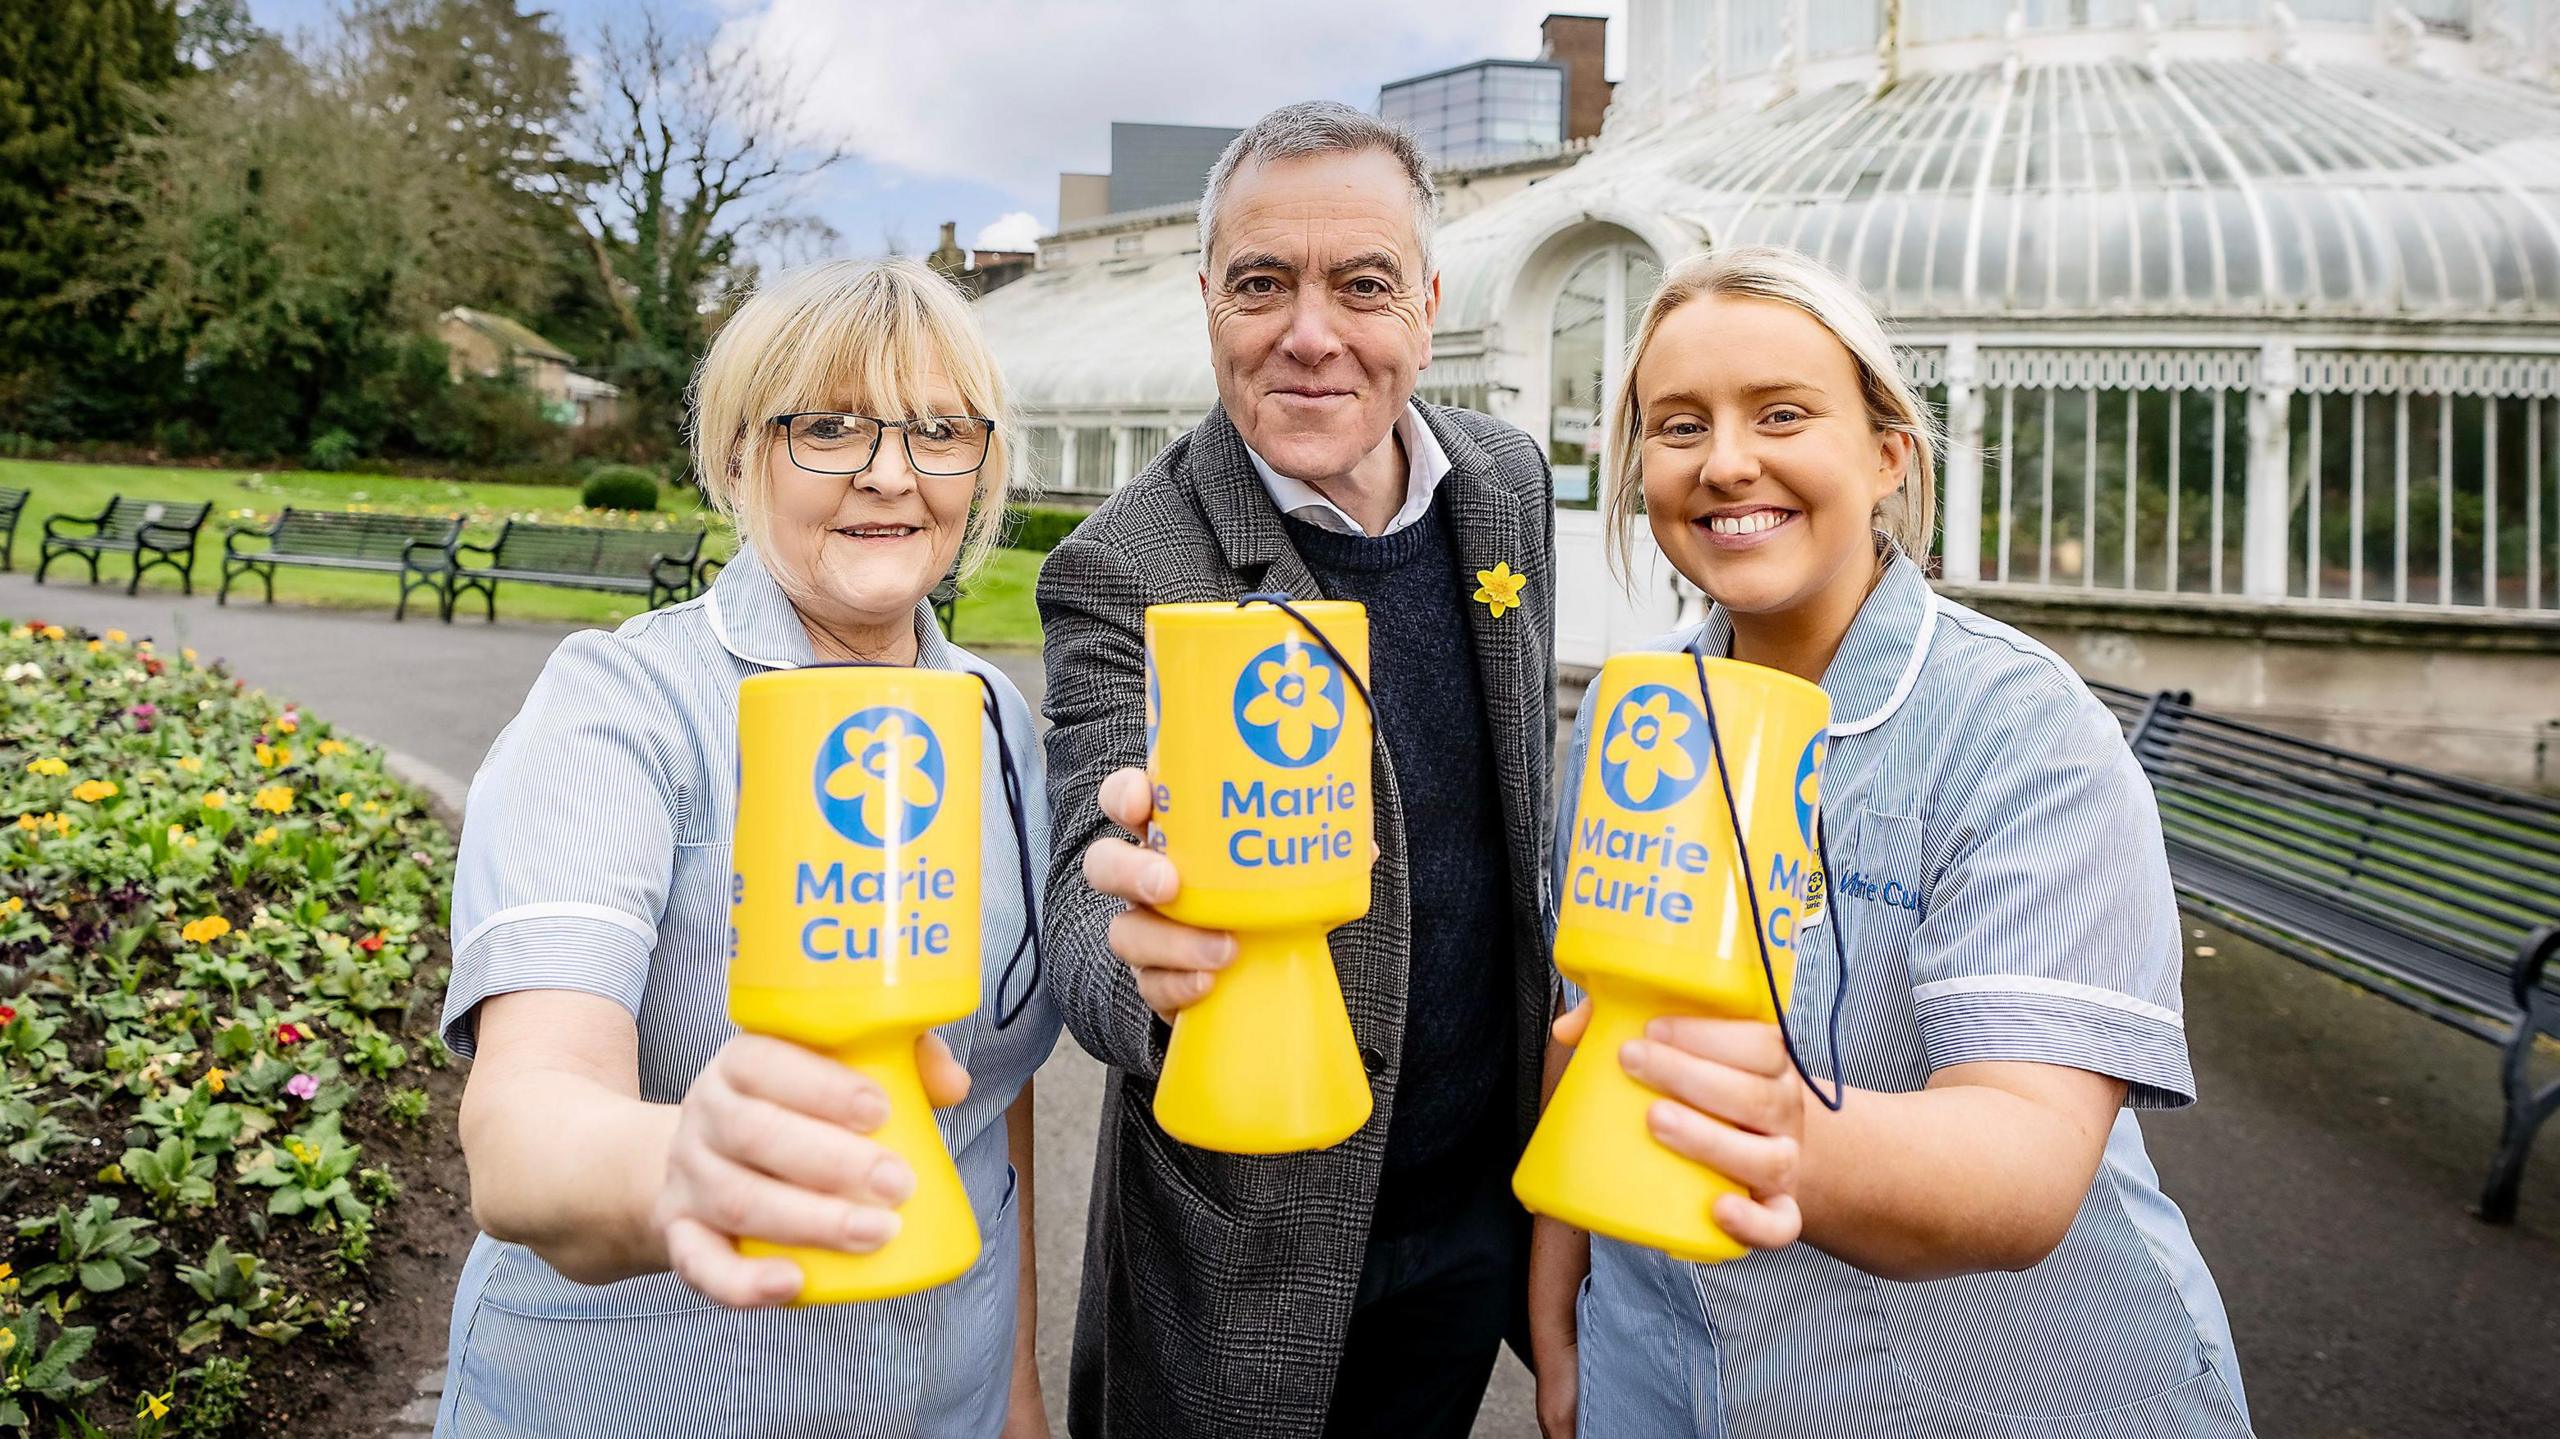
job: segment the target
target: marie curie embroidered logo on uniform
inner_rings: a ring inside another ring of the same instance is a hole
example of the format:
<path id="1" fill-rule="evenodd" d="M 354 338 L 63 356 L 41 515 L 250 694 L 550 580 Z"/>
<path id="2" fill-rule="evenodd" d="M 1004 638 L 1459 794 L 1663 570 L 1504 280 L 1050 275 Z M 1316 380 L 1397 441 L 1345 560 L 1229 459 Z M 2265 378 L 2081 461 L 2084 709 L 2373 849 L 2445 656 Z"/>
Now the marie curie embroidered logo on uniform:
<path id="1" fill-rule="evenodd" d="M 1601 748 L 1601 781 L 1608 799 L 1624 809 L 1641 812 L 1665 809 L 1686 797 L 1702 778 L 1711 759 L 1708 724 L 1692 698 L 1663 684 L 1636 685 L 1623 696 L 1609 718 Z"/>
<path id="2" fill-rule="evenodd" d="M 1296 641 L 1284 641 L 1257 654 L 1243 666 L 1234 694 L 1234 712 L 1239 735 L 1253 755 L 1283 768 L 1303 768 L 1325 759 L 1339 738 L 1345 713 L 1343 677 L 1338 667 L 1320 652 Z"/>
<path id="3" fill-rule="evenodd" d="M 850 715 L 830 732 L 816 759 L 814 779 L 817 805 L 834 830 L 851 842 L 873 848 L 913 842 L 930 827 L 941 806 L 946 776 L 944 754 L 937 736 L 918 716 L 900 707 L 878 706 Z"/>

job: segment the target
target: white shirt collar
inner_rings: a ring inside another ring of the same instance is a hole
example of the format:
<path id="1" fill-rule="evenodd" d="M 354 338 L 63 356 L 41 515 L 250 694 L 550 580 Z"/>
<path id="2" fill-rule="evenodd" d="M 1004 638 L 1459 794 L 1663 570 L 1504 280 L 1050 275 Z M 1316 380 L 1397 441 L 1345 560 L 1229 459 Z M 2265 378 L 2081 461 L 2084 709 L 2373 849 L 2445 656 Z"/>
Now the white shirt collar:
<path id="1" fill-rule="evenodd" d="M 1410 400 L 1398 418 L 1394 432 L 1403 442 L 1409 465 L 1404 503 L 1379 535 L 1391 535 L 1409 526 L 1427 513 L 1439 484 L 1451 467 L 1450 459 L 1416 406 Z M 1279 473 L 1248 445 L 1246 453 L 1280 513 L 1338 533 L 1355 535 L 1365 533 L 1356 521 L 1307 482 Z"/>

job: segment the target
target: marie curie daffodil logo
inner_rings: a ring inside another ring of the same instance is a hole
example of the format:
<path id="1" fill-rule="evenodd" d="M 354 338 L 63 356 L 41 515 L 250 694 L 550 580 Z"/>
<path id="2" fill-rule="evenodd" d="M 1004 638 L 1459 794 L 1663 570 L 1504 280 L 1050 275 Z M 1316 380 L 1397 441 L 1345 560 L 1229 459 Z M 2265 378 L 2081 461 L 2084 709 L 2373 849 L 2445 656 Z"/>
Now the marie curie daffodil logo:
<path id="1" fill-rule="evenodd" d="M 1663 685 L 1638 685 L 1623 696 L 1609 718 L 1601 746 L 1601 779 L 1607 798 L 1623 808 L 1640 812 L 1663 809 L 1688 796 L 1704 775 L 1711 759 L 1709 727 L 1692 697 Z"/>
<path id="2" fill-rule="evenodd" d="M 1487 606 L 1490 617 L 1498 619 L 1509 609 L 1519 607 L 1527 576 L 1513 571 L 1506 561 L 1490 569 L 1475 572 L 1480 586 L 1472 593 L 1472 599 Z"/>
<path id="3" fill-rule="evenodd" d="M 1287 768 L 1303 768 L 1326 758 L 1339 736 L 1344 716 L 1344 685 L 1340 670 L 1320 651 L 1299 641 L 1284 641 L 1259 653 L 1246 663 L 1236 685 L 1234 707 L 1239 734 L 1249 749 L 1262 760 Z"/>
<path id="4" fill-rule="evenodd" d="M 814 778 L 818 806 L 832 827 L 849 841 L 871 847 L 909 843 L 924 834 L 938 812 L 945 789 L 945 759 L 938 737 L 920 717 L 902 708 L 879 706 L 854 713 L 831 731 L 817 756 Z"/>
<path id="5" fill-rule="evenodd" d="M 1816 847 L 1818 830 L 1820 773 L 1827 751 L 1828 730 L 1817 730 L 1808 742 L 1797 764 L 1794 779 L 1794 804 L 1801 837 L 1808 851 Z"/>

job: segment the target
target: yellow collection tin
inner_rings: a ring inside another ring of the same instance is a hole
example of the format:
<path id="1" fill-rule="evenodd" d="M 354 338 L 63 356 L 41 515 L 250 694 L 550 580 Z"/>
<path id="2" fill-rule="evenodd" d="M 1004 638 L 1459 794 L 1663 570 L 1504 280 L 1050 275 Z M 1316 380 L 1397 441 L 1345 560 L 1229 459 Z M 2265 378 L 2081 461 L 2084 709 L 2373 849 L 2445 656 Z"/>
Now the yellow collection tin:
<path id="1" fill-rule="evenodd" d="M 1373 860 L 1372 719 L 1360 696 L 1369 657 L 1365 610 L 1355 602 L 1303 601 L 1291 606 L 1327 637 L 1357 678 L 1356 684 L 1296 619 L 1270 604 L 1152 605 L 1145 614 L 1150 774 L 1155 809 L 1148 843 L 1174 860 L 1182 888 L 1162 912 L 1183 924 L 1235 932 L 1239 951 L 1205 998 L 1176 1017 L 1153 1111 L 1168 1134 L 1195 1146 L 1235 1153 L 1267 1154 L 1325 1147 L 1347 1138 L 1369 1120 L 1373 1103 L 1325 933 L 1368 912 Z"/>
<path id="2" fill-rule="evenodd" d="M 980 1002 L 981 686 L 969 674 L 878 666 L 817 666 L 752 676 L 738 686 L 740 787 L 734 838 L 729 1008 L 740 1030 L 787 1039 L 834 1055 L 878 1083 L 887 1094 L 890 1117 L 872 1137 L 907 1161 L 918 1178 L 894 1239 L 867 1256 L 742 1240 L 741 1252 L 789 1256 L 806 1274 L 800 1305 L 872 1300 L 916 1292 L 954 1279 L 975 1261 L 981 1245 L 971 1206 L 920 1082 L 914 1047 L 924 1032 L 974 1013 Z"/>
<path id="3" fill-rule="evenodd" d="M 1821 688 L 1777 670 L 1723 659 L 1702 661 L 1721 732 L 1723 759 L 1754 872 L 1744 875 L 1692 657 L 1685 653 L 1644 653 L 1610 658 L 1585 702 L 1597 716 L 1583 770 L 1559 899 L 1556 963 L 1593 1001 L 1591 1020 L 1514 1176 L 1514 1191 L 1527 1207 L 1589 1230 L 1705 1263 L 1743 1253 L 1710 1219 L 1713 1199 L 1740 1187 L 1659 1144 L 1646 1129 L 1645 1113 L 1656 1095 L 1625 1074 L 1618 1051 L 1659 1014 L 1775 1020 L 1760 942 L 1764 937 L 1782 1006 L 1792 990 L 1795 934 L 1825 903 L 1815 851 L 1820 773 L 1828 742 L 1829 702 Z"/>

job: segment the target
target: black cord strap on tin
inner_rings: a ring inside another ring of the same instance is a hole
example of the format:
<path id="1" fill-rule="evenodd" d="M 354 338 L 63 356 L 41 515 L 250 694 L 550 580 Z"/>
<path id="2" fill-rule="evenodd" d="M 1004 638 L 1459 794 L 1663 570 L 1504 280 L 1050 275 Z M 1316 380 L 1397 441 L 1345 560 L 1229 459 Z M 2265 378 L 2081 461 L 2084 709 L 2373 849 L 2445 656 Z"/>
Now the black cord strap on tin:
<path id="1" fill-rule="evenodd" d="M 1374 719 L 1376 711 L 1367 685 L 1330 638 L 1292 603 L 1292 597 L 1284 592 L 1252 592 L 1237 601 L 1238 609 L 1261 603 L 1271 605 L 1290 617 L 1314 639 L 1331 659 L 1349 686 L 1359 697 L 1365 709 Z"/>
<path id="2" fill-rule="evenodd" d="M 1693 647 L 1690 653 L 1709 731 L 1710 747 L 1734 835 L 1743 888 L 1751 910 L 1754 934 L 1775 1018 L 1791 1065 L 1811 1093 L 1828 1111 L 1839 1112 L 1845 1098 L 1840 1055 L 1840 1025 L 1848 978 L 1845 949 L 1839 935 L 1840 909 L 1830 881 L 1818 816 L 1816 832 L 1816 862 L 1822 876 L 1825 927 L 1830 930 L 1839 971 L 1829 1015 L 1829 1036 L 1833 1066 L 1832 1094 L 1826 1096 L 1802 1062 L 1788 1025 L 1787 1006 L 1778 989 L 1757 891 L 1757 881 L 1724 755 L 1721 730 L 1701 656 Z"/>

